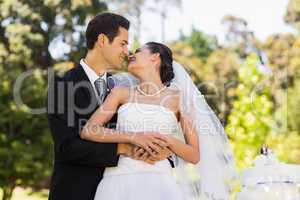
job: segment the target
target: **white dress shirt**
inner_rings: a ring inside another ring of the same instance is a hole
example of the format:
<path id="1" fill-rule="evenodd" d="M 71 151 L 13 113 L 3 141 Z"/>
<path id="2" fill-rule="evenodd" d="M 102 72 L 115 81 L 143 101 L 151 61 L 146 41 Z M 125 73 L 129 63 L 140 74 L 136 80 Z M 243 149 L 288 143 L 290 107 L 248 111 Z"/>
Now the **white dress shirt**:
<path id="1" fill-rule="evenodd" d="M 95 95 L 99 101 L 99 97 L 97 92 L 95 86 L 94 82 L 100 77 L 105 80 L 106 84 L 107 82 L 107 72 L 106 72 L 101 76 L 97 75 L 95 71 L 85 63 L 84 59 L 81 59 L 80 62 L 80 64 L 83 68 L 85 72 L 88 77 L 88 78 L 91 83 L 95 93 Z"/>

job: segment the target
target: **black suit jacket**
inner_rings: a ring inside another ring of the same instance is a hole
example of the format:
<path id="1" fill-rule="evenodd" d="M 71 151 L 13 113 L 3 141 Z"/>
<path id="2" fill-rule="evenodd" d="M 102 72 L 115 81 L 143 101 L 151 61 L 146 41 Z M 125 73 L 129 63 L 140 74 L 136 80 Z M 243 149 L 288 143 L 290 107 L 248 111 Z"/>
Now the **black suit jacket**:
<path id="1" fill-rule="evenodd" d="M 113 143 L 99 143 L 82 140 L 79 135 L 81 128 L 99 106 L 93 89 L 91 84 L 81 65 L 79 65 L 65 73 L 63 77 L 55 76 L 49 84 L 48 93 L 48 97 L 47 112 L 49 124 L 54 142 L 54 164 L 49 196 L 49 200 L 93 200 L 97 186 L 102 178 L 105 167 L 117 166 L 118 161 L 117 148 L 117 144 Z M 108 127 L 114 127 L 116 122 L 117 116 L 115 115 L 108 125 Z"/>

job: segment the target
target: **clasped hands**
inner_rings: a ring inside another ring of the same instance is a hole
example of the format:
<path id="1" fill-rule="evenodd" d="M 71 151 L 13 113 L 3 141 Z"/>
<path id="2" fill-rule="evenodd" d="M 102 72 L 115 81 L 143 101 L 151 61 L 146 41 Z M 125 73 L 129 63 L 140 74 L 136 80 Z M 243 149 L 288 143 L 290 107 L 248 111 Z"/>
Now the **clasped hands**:
<path id="1" fill-rule="evenodd" d="M 166 159 L 174 153 L 170 150 L 171 141 L 171 137 L 157 133 L 153 132 L 149 133 L 150 132 L 146 133 L 138 133 L 131 136 L 130 143 L 134 145 L 130 156 L 134 159 L 143 161 L 150 164 L 154 164 L 158 161 L 164 160 Z"/>

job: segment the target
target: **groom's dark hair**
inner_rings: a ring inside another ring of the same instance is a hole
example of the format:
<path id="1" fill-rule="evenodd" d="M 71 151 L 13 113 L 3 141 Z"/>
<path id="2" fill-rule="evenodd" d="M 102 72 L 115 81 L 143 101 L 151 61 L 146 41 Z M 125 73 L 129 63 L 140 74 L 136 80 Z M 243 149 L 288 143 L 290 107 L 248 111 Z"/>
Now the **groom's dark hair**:
<path id="1" fill-rule="evenodd" d="M 86 44 L 88 49 L 93 49 L 98 37 L 101 33 L 106 35 L 108 37 L 110 44 L 114 39 L 119 33 L 119 28 L 122 27 L 128 30 L 130 26 L 130 22 L 124 17 L 120 15 L 112 13 L 104 12 L 106 13 L 101 13 L 95 16 L 88 24 L 86 31 Z"/>

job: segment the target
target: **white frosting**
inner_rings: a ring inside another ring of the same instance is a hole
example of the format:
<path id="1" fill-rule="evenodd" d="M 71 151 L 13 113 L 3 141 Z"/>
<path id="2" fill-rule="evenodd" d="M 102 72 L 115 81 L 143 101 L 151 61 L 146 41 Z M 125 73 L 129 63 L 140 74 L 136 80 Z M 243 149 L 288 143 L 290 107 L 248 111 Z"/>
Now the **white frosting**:
<path id="1" fill-rule="evenodd" d="M 273 154 L 271 154 L 266 156 L 265 155 L 261 155 L 256 158 L 254 162 L 255 166 L 251 168 L 244 170 L 242 174 L 242 190 L 237 196 L 238 200 L 300 200 L 300 195 L 299 191 L 300 187 L 300 166 L 298 165 L 286 164 L 278 162 L 278 161 Z"/>

